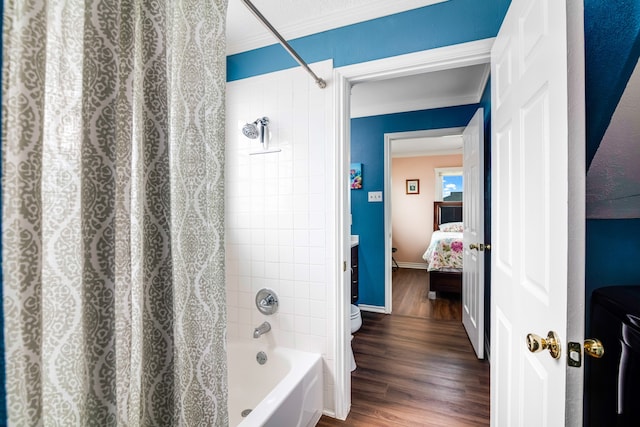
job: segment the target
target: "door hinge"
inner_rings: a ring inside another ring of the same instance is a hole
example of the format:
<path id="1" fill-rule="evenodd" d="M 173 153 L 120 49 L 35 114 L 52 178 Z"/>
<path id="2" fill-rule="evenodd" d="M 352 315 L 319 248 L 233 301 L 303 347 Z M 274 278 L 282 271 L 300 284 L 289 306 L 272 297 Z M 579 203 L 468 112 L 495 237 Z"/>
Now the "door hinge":
<path id="1" fill-rule="evenodd" d="M 577 342 L 568 342 L 568 349 L 567 356 L 568 366 L 573 367 L 581 367 L 582 361 L 582 353 L 581 344 Z"/>
<path id="2" fill-rule="evenodd" d="M 343 272 L 346 272 L 346 261 L 343 261 Z"/>

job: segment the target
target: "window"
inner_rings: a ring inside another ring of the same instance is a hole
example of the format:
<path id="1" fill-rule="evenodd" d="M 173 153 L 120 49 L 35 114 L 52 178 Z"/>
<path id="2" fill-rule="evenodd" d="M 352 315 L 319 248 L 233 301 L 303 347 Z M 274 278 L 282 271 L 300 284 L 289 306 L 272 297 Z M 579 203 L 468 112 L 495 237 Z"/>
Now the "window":
<path id="1" fill-rule="evenodd" d="M 449 168 L 435 168 L 435 201 L 462 201 L 463 191 L 463 167 L 451 167 Z"/>

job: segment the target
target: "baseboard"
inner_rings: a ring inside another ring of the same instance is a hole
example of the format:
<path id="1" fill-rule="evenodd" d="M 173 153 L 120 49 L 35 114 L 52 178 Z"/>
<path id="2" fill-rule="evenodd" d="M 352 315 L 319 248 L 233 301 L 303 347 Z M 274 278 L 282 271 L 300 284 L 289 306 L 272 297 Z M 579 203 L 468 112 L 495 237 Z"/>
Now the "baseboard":
<path id="1" fill-rule="evenodd" d="M 373 312 L 378 313 L 385 313 L 385 307 L 383 306 L 377 306 L 362 304 L 358 304 L 358 308 L 359 307 L 361 311 Z"/>
<path id="2" fill-rule="evenodd" d="M 404 262 L 398 262 L 398 265 L 400 268 L 417 269 L 427 270 L 427 265 L 426 263 Z"/>
<path id="3" fill-rule="evenodd" d="M 331 417 L 329 418 L 337 419 L 335 415 L 335 411 L 329 411 L 325 409 L 323 409 L 322 414 L 324 416 Z"/>
<path id="4" fill-rule="evenodd" d="M 343 421 L 347 420 L 346 419 L 346 416 L 343 420 L 343 418 L 339 418 L 336 416 L 336 412 L 333 410 L 327 410 L 325 407 L 322 412 L 322 415 L 335 419 Z M 351 405 L 349 405 L 347 409 L 347 415 L 350 411 Z"/>

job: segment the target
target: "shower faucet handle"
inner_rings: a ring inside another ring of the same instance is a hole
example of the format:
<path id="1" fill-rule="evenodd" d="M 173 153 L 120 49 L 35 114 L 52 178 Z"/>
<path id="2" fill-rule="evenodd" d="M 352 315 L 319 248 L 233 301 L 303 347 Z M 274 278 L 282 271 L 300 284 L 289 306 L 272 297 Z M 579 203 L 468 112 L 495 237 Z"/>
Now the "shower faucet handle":
<path id="1" fill-rule="evenodd" d="M 267 315 L 273 314 L 277 311 L 279 303 L 278 298 L 275 292 L 271 289 L 263 288 L 257 294 L 255 300 L 256 306 L 261 313 Z"/>
<path id="2" fill-rule="evenodd" d="M 260 306 L 265 307 L 269 307 L 275 305 L 273 304 L 277 304 L 277 300 L 273 294 L 269 294 L 259 302 Z"/>

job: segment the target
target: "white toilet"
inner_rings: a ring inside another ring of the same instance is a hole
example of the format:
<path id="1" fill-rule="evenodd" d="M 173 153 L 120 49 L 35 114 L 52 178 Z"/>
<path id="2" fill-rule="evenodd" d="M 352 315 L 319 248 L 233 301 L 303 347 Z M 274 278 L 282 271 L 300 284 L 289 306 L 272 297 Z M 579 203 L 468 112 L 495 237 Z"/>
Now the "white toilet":
<path id="1" fill-rule="evenodd" d="M 361 328 L 362 324 L 362 319 L 360 309 L 355 305 L 351 304 L 350 316 L 351 322 L 351 341 L 353 338 L 353 334 Z M 351 371 L 355 371 L 356 367 L 355 359 L 353 354 L 353 350 L 351 348 Z"/>

